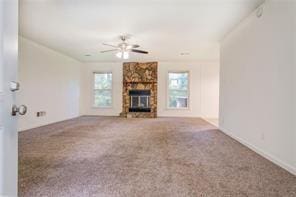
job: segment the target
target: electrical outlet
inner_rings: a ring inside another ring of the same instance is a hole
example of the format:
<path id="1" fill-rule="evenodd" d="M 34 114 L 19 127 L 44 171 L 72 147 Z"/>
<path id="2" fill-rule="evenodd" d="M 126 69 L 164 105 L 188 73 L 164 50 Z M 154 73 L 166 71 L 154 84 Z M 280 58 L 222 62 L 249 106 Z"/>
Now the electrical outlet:
<path id="1" fill-rule="evenodd" d="M 44 111 L 39 111 L 41 112 L 37 112 L 36 115 L 38 117 L 45 116 L 46 114 L 46 112 Z"/>

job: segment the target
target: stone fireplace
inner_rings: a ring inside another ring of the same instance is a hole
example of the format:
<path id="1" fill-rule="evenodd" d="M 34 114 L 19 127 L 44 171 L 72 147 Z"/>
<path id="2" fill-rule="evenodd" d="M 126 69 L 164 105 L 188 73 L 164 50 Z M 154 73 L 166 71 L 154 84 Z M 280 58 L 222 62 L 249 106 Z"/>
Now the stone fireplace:
<path id="1" fill-rule="evenodd" d="M 142 63 L 133 62 L 129 63 L 123 63 L 123 103 L 121 116 L 125 117 L 144 118 L 155 118 L 157 115 L 157 62 Z"/>

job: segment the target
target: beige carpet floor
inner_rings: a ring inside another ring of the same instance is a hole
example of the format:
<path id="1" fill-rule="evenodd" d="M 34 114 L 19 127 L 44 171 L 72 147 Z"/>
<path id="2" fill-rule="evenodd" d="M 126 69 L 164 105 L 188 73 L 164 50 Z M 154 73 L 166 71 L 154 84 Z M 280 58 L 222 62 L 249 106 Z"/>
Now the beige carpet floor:
<path id="1" fill-rule="evenodd" d="M 258 197 L 296 197 L 296 177 L 290 174 L 227 136 L 208 123 L 200 119 L 188 118 L 129 119 L 114 117 L 82 117 L 68 121 L 26 131 L 20 133 L 19 138 L 19 195 L 28 197 L 45 196 L 60 197 L 64 196 L 75 197 L 93 196 L 154 197 L 183 197 L 187 196 L 202 197 L 239 197 L 243 196 Z"/>

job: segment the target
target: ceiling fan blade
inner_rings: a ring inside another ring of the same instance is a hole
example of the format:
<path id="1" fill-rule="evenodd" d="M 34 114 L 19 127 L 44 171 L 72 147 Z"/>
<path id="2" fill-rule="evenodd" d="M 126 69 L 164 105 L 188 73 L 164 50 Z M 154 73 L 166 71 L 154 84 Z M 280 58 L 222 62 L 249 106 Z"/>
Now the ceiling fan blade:
<path id="1" fill-rule="evenodd" d="M 102 42 L 103 45 L 112 47 L 117 48 L 119 47 L 114 45 L 103 43 Z"/>
<path id="2" fill-rule="evenodd" d="M 130 51 L 137 53 L 148 54 L 148 52 L 146 51 L 134 49 L 133 49 Z"/>
<path id="3" fill-rule="evenodd" d="M 99 51 L 102 53 L 110 52 L 114 51 L 118 51 L 118 49 L 113 49 L 109 50 Z"/>
<path id="4" fill-rule="evenodd" d="M 132 46 L 132 48 L 139 48 L 140 46 L 141 45 L 134 44 L 130 46 Z"/>
<path id="5" fill-rule="evenodd" d="M 128 50 L 135 48 L 139 48 L 141 46 L 139 45 L 133 44 L 135 45 L 129 45 L 125 48 Z"/>

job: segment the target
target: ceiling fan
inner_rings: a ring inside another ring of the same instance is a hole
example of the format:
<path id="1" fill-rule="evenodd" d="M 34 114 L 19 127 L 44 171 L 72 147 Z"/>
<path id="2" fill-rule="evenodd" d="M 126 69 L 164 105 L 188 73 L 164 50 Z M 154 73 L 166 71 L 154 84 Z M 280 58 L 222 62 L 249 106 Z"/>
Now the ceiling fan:
<path id="1" fill-rule="evenodd" d="M 146 51 L 140 50 L 136 48 L 138 48 L 141 46 L 137 44 L 131 44 L 127 43 L 127 41 L 130 37 L 126 35 L 122 35 L 119 37 L 121 41 L 122 42 L 117 45 L 112 45 L 104 43 L 103 44 L 103 45 L 108 46 L 115 48 L 115 49 L 101 51 L 101 53 L 103 53 L 117 51 L 116 56 L 117 57 L 121 59 L 129 59 L 129 53 L 131 52 L 144 54 L 148 54 L 148 52 Z"/>

